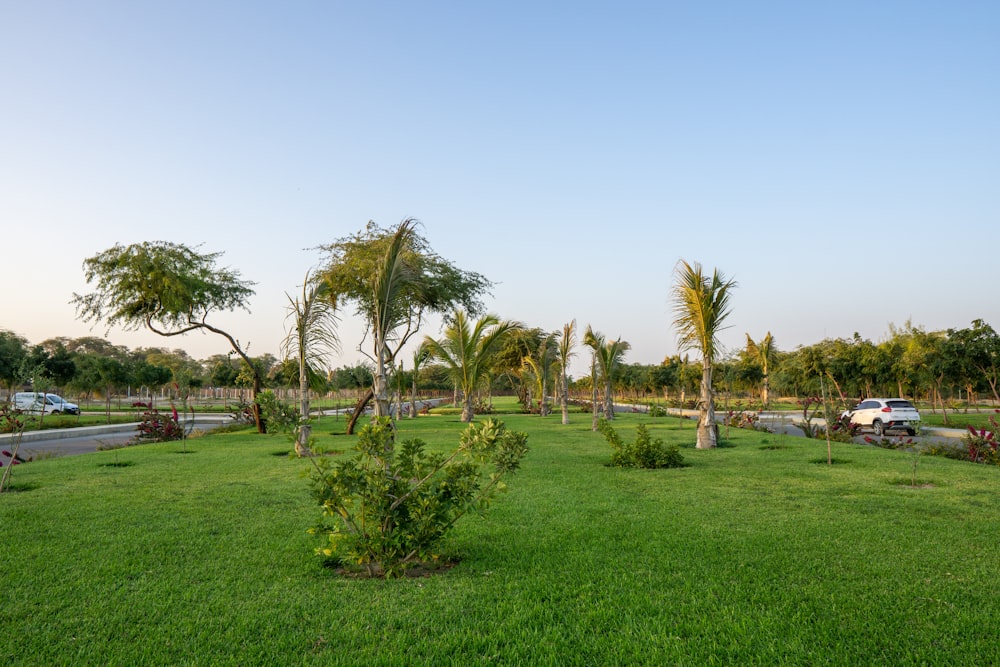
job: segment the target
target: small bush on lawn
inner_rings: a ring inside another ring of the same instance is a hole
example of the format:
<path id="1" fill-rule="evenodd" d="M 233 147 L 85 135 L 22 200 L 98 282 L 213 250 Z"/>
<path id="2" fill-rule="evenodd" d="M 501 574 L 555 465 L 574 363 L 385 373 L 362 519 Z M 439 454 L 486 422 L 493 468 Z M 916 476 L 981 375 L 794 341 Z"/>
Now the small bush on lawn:
<path id="1" fill-rule="evenodd" d="M 458 448 L 450 454 L 428 453 L 422 440 L 412 439 L 396 445 L 390 421 L 382 417 L 361 428 L 356 446 L 357 454 L 348 460 L 333 464 L 326 458 L 314 459 L 315 467 L 311 477 L 314 495 L 323 507 L 323 520 L 311 531 L 325 536 L 325 544 L 316 550 L 319 555 L 348 569 L 358 569 L 369 576 L 393 577 L 405 574 L 407 567 L 439 560 L 437 548 L 442 537 L 469 509 L 484 511 L 495 492 L 504 490 L 503 478 L 516 471 L 527 450 L 527 433 L 508 431 L 502 422 L 491 418 L 471 425 L 461 434 Z"/>
<path id="2" fill-rule="evenodd" d="M 644 424 L 638 424 L 636 428 L 636 439 L 632 442 L 625 442 L 605 419 L 601 419 L 598 425 L 598 429 L 612 447 L 611 465 L 618 467 L 657 468 L 672 468 L 684 466 L 683 457 L 676 444 L 668 446 L 660 439 L 651 439 L 648 430 Z"/>
<path id="3" fill-rule="evenodd" d="M 963 437 L 963 441 L 967 447 L 969 461 L 983 463 L 989 465 L 1000 465 L 1000 452 L 998 448 L 1000 441 L 997 437 L 997 432 L 1000 428 L 994 417 L 990 415 L 990 423 L 994 430 L 979 429 L 969 426 L 968 431 Z"/>
<path id="4" fill-rule="evenodd" d="M 272 390 L 265 390 L 258 395 L 258 403 L 261 409 L 261 414 L 268 427 L 268 432 L 285 433 L 294 433 L 299 426 L 301 421 L 299 411 L 290 404 L 279 400 Z"/>
<path id="5" fill-rule="evenodd" d="M 184 439 L 185 432 L 180 423 L 175 409 L 171 415 L 160 413 L 154 408 L 143 413 L 142 419 L 138 426 L 138 433 L 130 444 L 136 444 L 146 442 L 162 442 Z"/>
<path id="6" fill-rule="evenodd" d="M 854 441 L 854 437 L 858 436 L 860 432 L 860 425 L 852 423 L 849 417 L 842 416 L 832 423 L 830 431 L 830 440 L 837 442 L 850 443 Z"/>

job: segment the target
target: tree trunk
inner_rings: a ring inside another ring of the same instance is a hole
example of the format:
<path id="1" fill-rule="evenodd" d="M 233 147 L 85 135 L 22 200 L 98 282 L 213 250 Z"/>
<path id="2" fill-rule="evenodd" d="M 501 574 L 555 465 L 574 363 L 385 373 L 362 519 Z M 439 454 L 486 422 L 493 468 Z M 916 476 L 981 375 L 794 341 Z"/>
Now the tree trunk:
<path id="1" fill-rule="evenodd" d="M 596 377 L 593 365 L 591 378 L 592 380 L 592 431 L 598 431 L 598 409 Z"/>
<path id="2" fill-rule="evenodd" d="M 358 420 L 363 413 L 366 407 L 373 397 L 373 393 L 372 389 L 368 389 L 362 397 L 357 402 L 351 417 L 347 424 L 346 435 L 353 435 L 356 424 Z"/>
<path id="3" fill-rule="evenodd" d="M 701 384 L 701 401 L 702 405 L 696 439 L 696 449 L 702 449 L 717 448 L 718 430 L 715 421 L 714 400 L 712 394 L 712 368 L 711 361 L 706 358 L 703 362 L 703 372 Z"/>
<path id="4" fill-rule="evenodd" d="M 541 392 L 539 410 L 540 416 L 544 417 L 548 415 L 550 411 L 549 408 L 547 386 L 546 378 L 543 376 L 541 387 Z"/>
<path id="5" fill-rule="evenodd" d="M 373 375 L 373 389 L 374 413 L 376 417 L 391 417 L 389 407 L 388 379 L 386 368 L 385 354 L 383 350 L 379 355 L 377 366 Z"/>
<path id="6" fill-rule="evenodd" d="M 463 408 L 461 418 L 462 423 L 468 423 L 472 422 L 474 416 L 473 407 L 473 395 L 471 391 L 464 392 L 463 403 Z"/>
<path id="7" fill-rule="evenodd" d="M 564 373 L 562 376 L 562 380 L 560 390 L 562 417 L 562 424 L 565 425 L 569 424 L 568 405 L 568 379 Z"/>
<path id="8" fill-rule="evenodd" d="M 308 455 L 309 451 L 308 444 L 311 433 L 311 425 L 309 424 L 310 410 L 310 405 L 308 383 L 308 375 L 306 367 L 300 358 L 299 396 L 300 400 L 300 419 L 295 446 L 295 454 L 300 457 Z"/>
<path id="9" fill-rule="evenodd" d="M 417 414 L 416 404 L 417 384 L 417 367 L 415 367 L 413 373 L 409 413 L 409 418 L 416 418 Z"/>
<path id="10" fill-rule="evenodd" d="M 612 396 L 612 384 L 609 378 L 605 385 L 604 412 L 606 420 L 610 421 L 614 419 L 614 406 Z"/>

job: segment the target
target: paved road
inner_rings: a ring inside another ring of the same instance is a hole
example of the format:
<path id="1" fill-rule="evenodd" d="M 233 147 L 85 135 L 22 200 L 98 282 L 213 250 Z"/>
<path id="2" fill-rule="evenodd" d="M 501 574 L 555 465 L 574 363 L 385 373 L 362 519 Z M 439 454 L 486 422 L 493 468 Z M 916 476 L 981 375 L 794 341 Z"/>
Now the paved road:
<path id="1" fill-rule="evenodd" d="M 18 452 L 19 458 L 28 459 L 35 455 L 52 456 L 63 456 L 90 453 L 108 445 L 122 444 L 135 436 L 138 424 L 117 424 L 109 425 L 45 430 L 23 434 Z M 233 421 L 229 416 L 207 416 L 195 418 L 193 429 L 206 430 Z M 3 455 L 1 451 L 12 451 L 14 443 L 12 435 L 2 434 L 0 438 L 0 463 L 7 465 L 9 457 Z"/>

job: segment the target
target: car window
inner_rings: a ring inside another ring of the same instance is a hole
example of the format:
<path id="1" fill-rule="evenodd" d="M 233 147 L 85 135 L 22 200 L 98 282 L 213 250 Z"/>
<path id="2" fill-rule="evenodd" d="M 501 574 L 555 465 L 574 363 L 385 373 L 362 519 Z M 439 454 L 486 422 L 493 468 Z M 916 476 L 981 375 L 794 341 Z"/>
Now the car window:
<path id="1" fill-rule="evenodd" d="M 872 401 L 868 400 L 870 401 L 865 401 L 861 404 L 860 409 L 870 409 L 878 407 L 878 403 L 876 401 Z"/>
<path id="2" fill-rule="evenodd" d="M 898 409 L 916 409 L 911 402 L 904 400 L 893 400 L 891 401 L 887 401 L 887 405 L 891 408 Z"/>

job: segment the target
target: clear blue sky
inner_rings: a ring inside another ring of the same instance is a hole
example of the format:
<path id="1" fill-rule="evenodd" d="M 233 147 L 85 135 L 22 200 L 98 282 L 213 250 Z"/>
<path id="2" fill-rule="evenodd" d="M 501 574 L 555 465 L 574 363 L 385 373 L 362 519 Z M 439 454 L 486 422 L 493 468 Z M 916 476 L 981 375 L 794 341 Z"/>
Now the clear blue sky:
<path id="1" fill-rule="evenodd" d="M 71 294 L 86 291 L 81 261 L 116 243 L 166 239 L 225 253 L 222 261 L 258 284 L 251 311 L 218 318 L 257 354 L 279 351 L 286 299 L 321 256 L 312 248 L 359 230 L 371 219 L 386 227 L 413 215 L 438 254 L 499 282 L 488 307 L 502 317 L 553 330 L 571 319 L 633 345 L 626 362 L 656 363 L 676 351 L 669 293 L 678 258 L 719 269 L 739 282 L 723 344 L 731 349 L 771 331 L 781 350 L 857 333 L 876 341 L 907 319 L 929 330 L 966 326 L 977 317 L 1000 327 L 996 279 L 1000 185 L 1000 4 L 996 2 L 370 2 L 0 2 L 0 274 L 0 325 L 37 342 L 53 336 L 104 335 L 75 320 Z M 198 358 L 227 351 L 222 338 L 198 335 L 169 339 L 111 331 L 108 338 L 124 345 L 182 347 Z M 333 364 L 353 363 L 360 330 L 349 313 L 341 328 L 345 354 Z"/>

